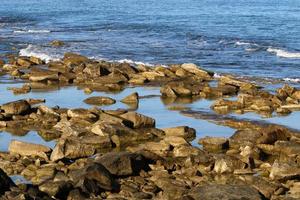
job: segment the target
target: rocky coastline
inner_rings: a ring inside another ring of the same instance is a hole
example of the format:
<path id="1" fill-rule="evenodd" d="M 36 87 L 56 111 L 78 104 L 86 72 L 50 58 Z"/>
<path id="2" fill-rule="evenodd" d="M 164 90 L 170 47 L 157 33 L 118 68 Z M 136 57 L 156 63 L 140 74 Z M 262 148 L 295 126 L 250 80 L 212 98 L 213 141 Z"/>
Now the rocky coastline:
<path id="1" fill-rule="evenodd" d="M 103 110 L 100 106 L 115 104 L 117 100 L 104 96 L 87 97 L 83 102 L 94 106 L 89 109 L 75 108 L 47 107 L 44 99 L 21 99 L 0 105 L 0 130 L 24 131 L 35 130 L 45 141 L 56 140 L 54 149 L 43 145 L 15 140 L 10 141 L 8 152 L 0 152 L 0 191 L 1 199 L 66 199 L 70 200 L 93 199 L 182 199 L 186 200 L 201 199 L 205 200 L 218 199 L 237 200 L 258 199 L 287 200 L 300 199 L 300 131 L 279 125 L 226 117 L 229 113 L 241 114 L 253 112 L 263 116 L 286 115 L 300 110 L 300 90 L 287 84 L 271 92 L 255 83 L 239 79 L 232 76 L 216 76 L 211 72 L 190 63 L 154 67 L 93 60 L 74 53 L 66 53 L 63 59 L 47 63 L 35 57 L 11 56 L 7 62 L 0 61 L 1 74 L 25 82 L 22 87 L 9 87 L 13 94 L 21 96 L 35 89 L 44 90 L 54 90 L 66 85 L 77 87 L 87 94 L 95 92 L 118 92 L 130 87 L 156 87 L 160 89 L 161 98 L 165 103 L 181 100 L 192 102 L 198 99 L 209 99 L 215 101 L 211 107 L 212 113 L 206 113 L 185 108 L 173 108 L 183 115 L 197 119 L 203 119 L 235 129 L 235 133 L 230 138 L 218 137 L 202 137 L 198 142 L 200 146 L 191 145 L 197 134 L 195 128 L 182 125 L 162 129 L 156 127 L 156 119 L 136 112 L 142 98 L 149 98 L 134 92 L 120 101 L 128 105 L 129 109 Z M 10 179 L 14 175 L 19 175 L 27 179 L 29 183 L 15 183 Z"/>

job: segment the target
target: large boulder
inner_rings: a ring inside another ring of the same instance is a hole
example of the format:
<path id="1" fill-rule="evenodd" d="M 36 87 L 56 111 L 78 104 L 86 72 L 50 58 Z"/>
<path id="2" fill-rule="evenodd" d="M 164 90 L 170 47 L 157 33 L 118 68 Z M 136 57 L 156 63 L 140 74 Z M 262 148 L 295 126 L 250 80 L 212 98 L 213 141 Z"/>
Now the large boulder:
<path id="1" fill-rule="evenodd" d="M 180 126 L 176 127 L 166 128 L 162 129 L 164 132 L 166 136 L 173 136 L 182 137 L 187 140 L 190 141 L 194 139 L 196 135 L 196 130 L 187 126 Z"/>
<path id="2" fill-rule="evenodd" d="M 127 120 L 132 122 L 134 128 L 150 128 L 155 126 L 155 121 L 154 119 L 138 113 L 134 112 L 128 112 L 119 116 Z"/>
<path id="3" fill-rule="evenodd" d="M 211 78 L 213 75 L 213 73 L 206 71 L 202 69 L 196 65 L 192 63 L 185 63 L 181 65 L 181 69 L 182 68 L 187 71 L 194 74 L 204 78 Z"/>

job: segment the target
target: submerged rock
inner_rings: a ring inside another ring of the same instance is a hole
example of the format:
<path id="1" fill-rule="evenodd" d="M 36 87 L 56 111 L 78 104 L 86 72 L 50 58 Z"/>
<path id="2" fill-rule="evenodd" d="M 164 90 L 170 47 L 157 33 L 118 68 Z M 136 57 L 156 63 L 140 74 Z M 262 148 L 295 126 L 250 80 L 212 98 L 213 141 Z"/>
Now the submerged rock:
<path id="1" fill-rule="evenodd" d="M 110 105 L 115 103 L 116 101 L 113 99 L 109 97 L 95 96 L 94 97 L 90 97 L 84 100 L 85 103 L 93 105 Z"/>

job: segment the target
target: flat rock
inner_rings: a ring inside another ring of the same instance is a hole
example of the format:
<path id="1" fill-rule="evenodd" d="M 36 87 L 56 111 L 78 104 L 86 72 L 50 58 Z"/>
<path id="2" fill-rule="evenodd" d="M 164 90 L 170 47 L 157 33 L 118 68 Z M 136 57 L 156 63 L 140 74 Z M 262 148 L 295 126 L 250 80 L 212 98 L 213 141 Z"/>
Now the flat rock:
<path id="1" fill-rule="evenodd" d="M 20 100 L 12 102 L 11 102 L 4 104 L 1 106 L 1 110 L 3 110 L 5 114 L 17 115 L 24 114 L 30 111 L 31 109 L 31 107 L 29 103 L 25 100 Z"/>
<path id="2" fill-rule="evenodd" d="M 90 97 L 84 100 L 85 103 L 92 105 L 111 105 L 115 103 L 116 101 L 113 99 L 109 97 L 99 96 L 93 96 L 95 97 Z"/>
<path id="3" fill-rule="evenodd" d="M 190 141 L 194 139 L 196 135 L 196 130 L 187 126 L 180 126 L 176 127 L 166 128 L 162 129 L 164 132 L 166 136 L 175 136 L 182 137 L 187 140 Z"/>
<path id="4" fill-rule="evenodd" d="M 13 154 L 18 154 L 24 156 L 39 156 L 46 157 L 47 159 L 46 153 L 50 152 L 52 150 L 48 147 L 43 145 L 30 143 L 14 140 L 12 140 L 9 146 L 9 152 Z"/>

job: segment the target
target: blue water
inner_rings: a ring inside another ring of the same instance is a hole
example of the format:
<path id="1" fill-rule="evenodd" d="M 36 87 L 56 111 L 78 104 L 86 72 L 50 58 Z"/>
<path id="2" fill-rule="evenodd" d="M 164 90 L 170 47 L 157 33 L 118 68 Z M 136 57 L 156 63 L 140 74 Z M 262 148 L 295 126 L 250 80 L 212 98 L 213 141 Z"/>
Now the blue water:
<path id="1" fill-rule="evenodd" d="M 21 49 L 25 49 L 25 53 L 34 53 L 43 57 L 48 55 L 52 58 L 59 58 L 64 51 L 73 51 L 82 53 L 89 56 L 111 60 L 117 60 L 126 59 L 155 64 L 161 64 L 191 62 L 195 63 L 218 72 L 228 72 L 243 75 L 250 75 L 283 78 L 289 77 L 294 78 L 300 77 L 300 0 L 249 0 L 245 1 L 227 0 L 127 0 L 121 1 L 113 0 L 1 0 L 0 7 L 0 53 L 17 52 Z M 66 46 L 61 48 L 53 48 L 47 45 L 49 41 L 56 39 L 66 41 Z M 13 46 L 17 50 L 11 50 Z M 26 49 L 29 44 L 33 45 Z"/>

